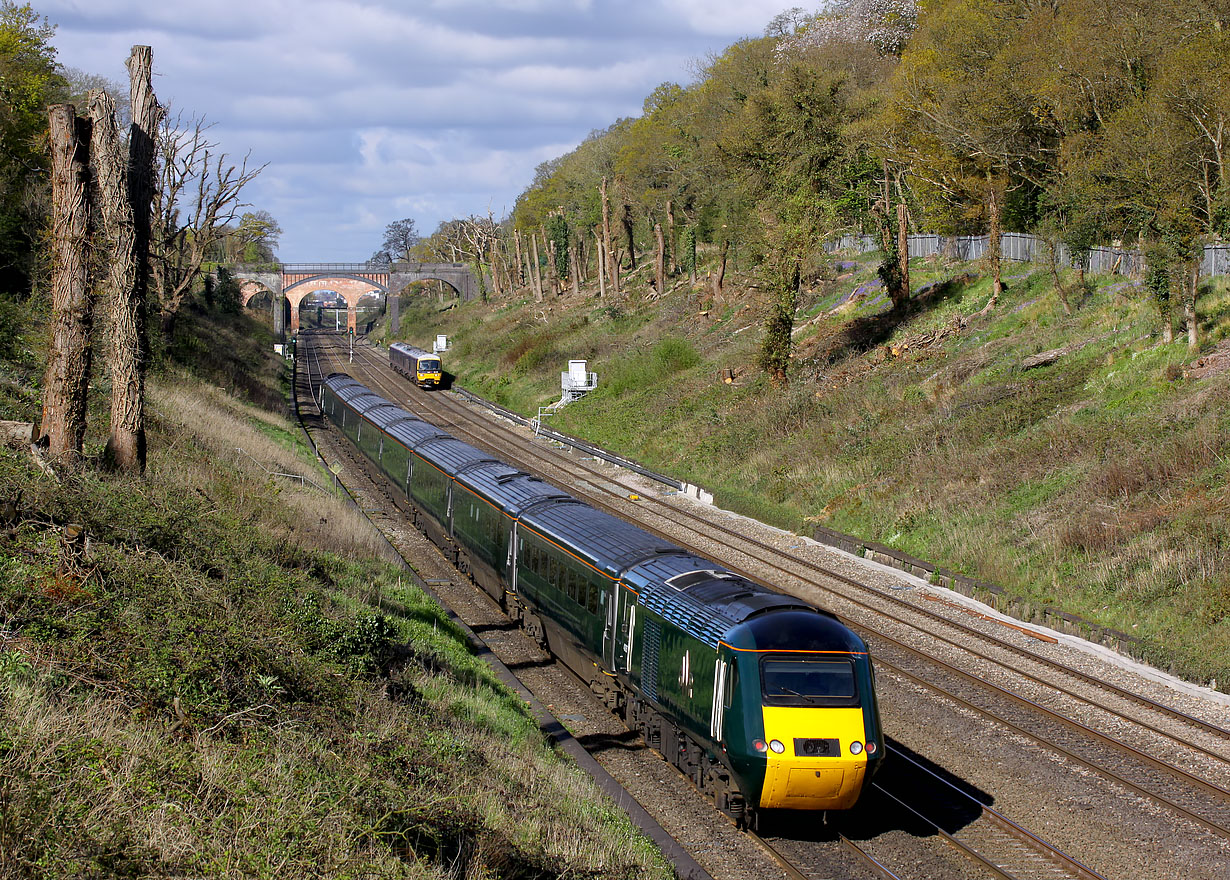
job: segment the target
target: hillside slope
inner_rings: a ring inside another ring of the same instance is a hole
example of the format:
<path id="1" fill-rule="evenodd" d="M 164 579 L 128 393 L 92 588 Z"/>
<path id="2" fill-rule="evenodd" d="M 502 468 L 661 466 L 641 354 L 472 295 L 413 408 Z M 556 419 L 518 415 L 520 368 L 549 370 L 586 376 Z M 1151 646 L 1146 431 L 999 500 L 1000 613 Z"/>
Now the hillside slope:
<path id="1" fill-rule="evenodd" d="M 813 523 L 883 543 L 968 575 L 1003 585 L 1011 593 L 1140 637 L 1148 660 L 1195 681 L 1230 687 L 1230 406 L 1230 356 L 1219 354 L 1197 369 L 1184 341 L 1163 346 L 1157 309 L 1135 282 L 1101 275 L 1066 316 L 1048 273 L 1038 266 L 1017 265 L 995 310 L 982 315 L 990 291 L 977 266 L 914 261 L 915 298 L 904 314 L 894 315 L 874 278 L 875 255 L 834 262 L 808 284 L 797 315 L 790 386 L 773 388 L 755 365 L 766 305 L 743 278 L 729 283 L 723 303 L 681 281 L 660 299 L 635 282 L 618 302 L 593 296 L 461 304 L 443 311 L 425 299 L 403 305 L 403 337 L 422 345 L 444 332 L 454 341 L 444 363 L 463 386 L 531 416 L 559 396 L 559 376 L 570 358 L 584 358 L 599 376 L 599 389 L 550 418 L 552 425 L 714 491 L 718 504 L 806 535 Z M 1199 319 L 1211 352 L 1230 335 L 1230 298 L 1223 279 L 1215 279 L 1201 297 Z"/>
<path id="2" fill-rule="evenodd" d="M 181 325 L 171 347 L 179 363 L 149 384 L 150 462 L 144 480 L 104 474 L 95 469 L 42 471 L 24 449 L 0 449 L 0 813 L 0 877 L 194 876 L 435 878 L 468 876 L 619 878 L 671 876 L 661 857 L 586 776 L 553 752 L 524 703 L 502 686 L 438 607 L 381 557 L 383 547 L 362 515 L 311 482 L 330 485 L 286 416 L 256 407 L 193 375 L 202 372 L 249 398 L 280 403 L 281 364 L 256 326 L 237 318 Z M 0 418 L 28 419 L 37 399 L 38 357 L 4 361 Z M 86 453 L 98 456 L 102 438 L 92 433 Z M 94 408 L 90 425 L 106 426 L 106 413 Z M 303 485 L 274 475 L 304 476 Z"/>

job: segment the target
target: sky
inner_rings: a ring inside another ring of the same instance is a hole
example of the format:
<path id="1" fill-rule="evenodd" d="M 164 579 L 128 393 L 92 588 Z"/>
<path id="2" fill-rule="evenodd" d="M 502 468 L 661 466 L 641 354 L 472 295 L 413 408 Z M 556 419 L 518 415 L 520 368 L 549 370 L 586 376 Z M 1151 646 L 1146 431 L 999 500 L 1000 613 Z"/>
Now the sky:
<path id="1" fill-rule="evenodd" d="M 208 134 L 233 161 L 267 166 L 243 192 L 243 202 L 272 214 L 283 229 L 277 256 L 284 262 L 362 262 L 379 249 L 387 223 L 413 217 L 420 233 L 430 234 L 441 221 L 473 215 L 507 216 L 541 163 L 569 152 L 594 131 L 641 112 L 644 99 L 661 82 L 692 83 L 697 66 L 743 37 L 759 36 L 772 18 L 797 0 L 275 0 L 31 0 L 33 8 L 57 28 L 52 41 L 61 64 L 127 85 L 125 62 L 134 44 L 153 47 L 156 94 L 162 104 L 213 125 Z"/>

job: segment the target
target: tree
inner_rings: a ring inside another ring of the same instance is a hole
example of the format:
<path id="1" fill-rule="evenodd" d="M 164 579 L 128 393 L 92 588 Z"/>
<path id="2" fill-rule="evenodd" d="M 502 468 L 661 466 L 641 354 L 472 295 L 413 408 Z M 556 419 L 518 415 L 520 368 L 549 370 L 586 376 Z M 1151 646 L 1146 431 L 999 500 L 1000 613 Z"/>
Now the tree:
<path id="1" fill-rule="evenodd" d="M 0 291 L 28 296 L 36 268 L 36 235 L 45 225 L 49 210 L 47 134 L 48 126 L 47 106 L 67 99 L 68 88 L 57 67 L 55 49 L 49 44 L 55 29 L 46 19 L 37 15 L 29 4 L 18 5 L 8 0 L 0 0 Z"/>
<path id="2" fill-rule="evenodd" d="M 242 191 L 266 166 L 249 168 L 247 156 L 236 165 L 207 138 L 208 126 L 203 119 L 186 119 L 181 115 L 174 118 L 165 115 L 159 131 L 157 180 L 152 227 L 152 276 L 158 299 L 163 333 L 168 336 L 180 308 L 201 276 L 201 265 L 245 205 L 241 200 Z"/>
<path id="3" fill-rule="evenodd" d="M 1005 203 L 1010 194 L 1033 201 L 1056 169 L 1060 129 L 1033 89 L 1031 42 L 1020 38 L 1044 11 L 1034 17 L 1032 6 L 1023 0 L 949 0 L 928 8 L 893 74 L 890 101 L 886 103 L 882 127 L 899 132 L 897 161 L 909 167 L 912 176 L 925 182 L 933 200 L 949 202 L 955 217 L 967 213 L 969 205 L 984 205 L 980 219 L 990 234 L 989 260 L 995 283 L 987 308 L 993 308 L 1001 291 L 999 246 Z"/>
<path id="4" fill-rule="evenodd" d="M 111 305 L 110 328 L 111 416 L 106 458 L 110 465 L 126 473 L 143 474 L 146 461 L 146 442 L 144 424 L 144 391 L 149 352 L 146 323 L 152 198 L 154 185 L 155 141 L 162 114 L 152 88 L 152 52 L 149 46 L 134 46 L 127 64 L 130 72 L 130 105 L 135 112 L 126 146 L 120 140 L 114 102 L 108 91 L 97 89 L 90 92 L 90 113 L 92 121 L 91 164 L 95 181 L 93 198 L 102 221 L 98 236 L 109 258 L 101 285 Z"/>
<path id="5" fill-rule="evenodd" d="M 93 324 L 94 297 L 88 281 L 88 239 L 89 231 L 88 170 L 89 122 L 78 118 L 72 104 L 59 104 L 49 108 L 53 232 L 52 245 L 52 336 L 44 382 L 42 416 L 37 440 L 47 446 L 52 456 L 74 458 L 82 452 L 86 423 L 87 394 L 91 361 L 90 337 Z"/>
<path id="6" fill-rule="evenodd" d="M 268 211 L 258 210 L 242 214 L 236 228 L 226 236 L 232 243 L 233 254 L 232 258 L 241 263 L 276 263 L 276 252 L 282 229 L 276 220 Z"/>
<path id="7" fill-rule="evenodd" d="M 373 255 L 370 261 L 377 264 L 387 265 L 392 263 L 413 261 L 413 251 L 423 240 L 421 235 L 417 232 L 415 219 L 405 218 L 389 223 L 385 229 L 382 244 Z"/>

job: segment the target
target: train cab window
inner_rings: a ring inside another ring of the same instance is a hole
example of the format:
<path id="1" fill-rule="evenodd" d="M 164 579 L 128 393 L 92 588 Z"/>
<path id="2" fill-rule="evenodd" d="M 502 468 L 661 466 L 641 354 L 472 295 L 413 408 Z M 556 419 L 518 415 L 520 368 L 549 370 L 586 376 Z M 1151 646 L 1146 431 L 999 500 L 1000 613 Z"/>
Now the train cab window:
<path id="1" fill-rule="evenodd" d="M 766 704 L 781 706 L 813 706 L 836 707 L 859 705 L 858 691 L 852 662 L 846 659 L 801 659 L 770 657 L 761 661 L 762 691 Z"/>

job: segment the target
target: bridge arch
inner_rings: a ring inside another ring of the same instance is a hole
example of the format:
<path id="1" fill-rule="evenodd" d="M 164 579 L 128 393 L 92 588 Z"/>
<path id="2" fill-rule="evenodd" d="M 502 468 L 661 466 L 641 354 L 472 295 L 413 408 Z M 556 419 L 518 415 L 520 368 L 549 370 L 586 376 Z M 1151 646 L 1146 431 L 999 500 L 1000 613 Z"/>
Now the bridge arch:
<path id="1" fill-rule="evenodd" d="M 254 280 L 246 280 L 241 283 L 239 287 L 242 307 L 247 308 L 254 299 L 268 295 L 271 301 L 270 306 L 274 304 L 278 297 L 276 292 L 261 282 Z"/>
<path id="2" fill-rule="evenodd" d="M 347 304 L 347 330 L 356 331 L 356 308 L 361 298 L 374 291 L 387 294 L 388 286 L 387 273 L 336 273 L 308 275 L 296 277 L 286 276 L 287 283 L 282 291 L 290 307 L 292 332 L 299 330 L 299 309 L 302 301 L 313 294 L 327 291 L 337 293 Z"/>

